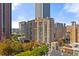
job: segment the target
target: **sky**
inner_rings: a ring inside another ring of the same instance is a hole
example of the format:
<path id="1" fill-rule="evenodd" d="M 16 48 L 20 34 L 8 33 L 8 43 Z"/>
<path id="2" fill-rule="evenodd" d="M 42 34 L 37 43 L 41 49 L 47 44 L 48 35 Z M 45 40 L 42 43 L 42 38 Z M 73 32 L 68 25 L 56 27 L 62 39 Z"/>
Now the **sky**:
<path id="1" fill-rule="evenodd" d="M 65 24 L 70 25 L 72 21 L 77 21 L 75 22 L 79 23 L 79 4 L 77 3 L 51 3 L 50 5 L 51 9 L 50 7 L 51 18 L 54 18 L 55 23 L 59 22 L 60 23 L 67 23 Z M 27 21 L 31 20 L 35 18 L 35 4 L 33 3 L 13 3 L 12 6 L 12 28 L 19 28 L 19 22 L 22 21 Z"/>

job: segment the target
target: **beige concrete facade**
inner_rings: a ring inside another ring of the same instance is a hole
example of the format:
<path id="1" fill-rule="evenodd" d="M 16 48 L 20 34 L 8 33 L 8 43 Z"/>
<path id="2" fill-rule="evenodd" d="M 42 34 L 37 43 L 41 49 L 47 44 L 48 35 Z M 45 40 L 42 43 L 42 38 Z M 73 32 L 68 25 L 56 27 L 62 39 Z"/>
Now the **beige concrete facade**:
<path id="1" fill-rule="evenodd" d="M 79 25 L 76 24 L 76 22 L 72 22 L 72 25 L 66 27 L 66 32 L 69 32 L 70 42 L 71 43 L 78 42 L 79 44 Z"/>
<path id="2" fill-rule="evenodd" d="M 36 26 L 37 31 L 36 29 L 37 34 L 37 38 L 36 36 L 37 41 L 49 44 L 54 38 L 53 36 L 54 34 L 54 20 L 50 18 L 45 18 L 41 19 L 35 19 L 36 24 L 37 22 L 37 28 Z M 52 25 L 51 26 L 51 24 L 52 24 Z"/>
<path id="3" fill-rule="evenodd" d="M 57 24 L 57 27 L 55 27 L 54 19 L 52 18 L 37 18 L 33 20 L 27 22 L 28 24 L 27 29 L 28 27 L 27 33 L 28 31 L 27 35 L 27 39 L 33 40 L 37 40 L 39 43 L 43 42 L 41 43 L 47 43 L 48 44 L 53 41 L 57 39 L 63 38 L 65 35 L 65 28 L 64 24 L 60 23 Z"/>
<path id="4" fill-rule="evenodd" d="M 78 39 L 77 38 L 79 44 L 79 26 L 78 24 L 77 31 L 77 37 Z"/>

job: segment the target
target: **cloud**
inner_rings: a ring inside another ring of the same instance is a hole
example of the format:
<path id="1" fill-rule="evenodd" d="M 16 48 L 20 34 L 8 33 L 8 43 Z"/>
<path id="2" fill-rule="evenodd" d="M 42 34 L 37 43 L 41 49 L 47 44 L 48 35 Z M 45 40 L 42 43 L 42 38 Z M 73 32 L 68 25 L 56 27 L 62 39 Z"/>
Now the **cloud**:
<path id="1" fill-rule="evenodd" d="M 18 16 L 17 19 L 12 21 L 12 28 L 19 28 L 19 22 L 24 21 L 26 21 L 26 18 L 23 16 Z"/>
<path id="2" fill-rule="evenodd" d="M 70 4 L 66 3 L 64 7 L 64 10 L 67 12 L 76 14 L 75 15 L 75 17 L 79 17 L 79 4 L 77 3 L 68 3 Z"/>
<path id="3" fill-rule="evenodd" d="M 12 3 L 12 11 L 16 9 L 19 5 L 22 5 L 19 3 Z"/>
<path id="4" fill-rule="evenodd" d="M 16 21 L 12 21 L 12 28 L 19 28 L 19 23 L 18 25 L 17 19 Z"/>
<path id="5" fill-rule="evenodd" d="M 19 16 L 17 19 L 21 21 L 26 21 L 26 20 L 25 16 Z"/>

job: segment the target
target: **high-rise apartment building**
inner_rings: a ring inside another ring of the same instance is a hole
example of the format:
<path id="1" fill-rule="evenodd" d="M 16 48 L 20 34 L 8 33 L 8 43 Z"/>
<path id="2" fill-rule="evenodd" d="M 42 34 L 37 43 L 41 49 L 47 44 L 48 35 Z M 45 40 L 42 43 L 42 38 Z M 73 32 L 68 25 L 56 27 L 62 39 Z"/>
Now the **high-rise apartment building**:
<path id="1" fill-rule="evenodd" d="M 55 26 L 55 34 L 54 35 L 56 40 L 60 39 L 64 39 L 65 38 L 65 34 L 66 30 L 65 24 L 61 23 L 56 23 Z"/>
<path id="2" fill-rule="evenodd" d="M 79 24 L 76 24 L 75 20 L 74 22 L 73 20 L 72 25 L 66 27 L 66 31 L 68 34 L 69 40 L 70 38 L 70 43 L 79 43 Z"/>
<path id="3" fill-rule="evenodd" d="M 54 22 L 53 18 L 37 18 L 36 20 L 35 18 L 36 26 L 36 33 L 35 31 L 36 38 L 38 42 L 41 42 L 49 44 L 50 42 L 54 40 Z"/>
<path id="4" fill-rule="evenodd" d="M 36 37 L 35 32 L 35 26 L 36 28 L 35 20 L 32 20 L 27 22 L 28 23 L 27 26 L 27 38 L 30 40 L 35 40 L 35 35 Z"/>
<path id="5" fill-rule="evenodd" d="M 19 23 L 19 28 L 20 34 L 22 34 L 26 35 L 27 27 L 27 22 L 23 21 L 22 21 L 20 22 Z"/>
<path id="6" fill-rule="evenodd" d="M 49 44 L 52 41 L 54 40 L 54 32 L 56 32 L 54 31 L 54 19 L 53 18 L 38 18 L 27 22 L 27 24 L 25 24 L 22 22 L 20 23 L 21 28 L 20 29 L 22 29 L 25 28 L 26 30 L 25 30 L 26 31 L 26 37 L 28 40 L 37 40 L 37 42 L 39 42 L 39 43 L 46 43 L 46 44 Z M 25 28 L 25 27 L 27 27 Z M 23 24 L 22 24 L 23 23 Z M 22 25 L 22 26 L 21 25 Z M 22 26 L 23 26 L 23 27 Z M 27 28 L 27 29 L 26 29 Z"/>
<path id="7" fill-rule="evenodd" d="M 0 39 L 3 39 L 5 37 L 6 38 L 10 37 L 11 33 L 11 3 L 0 3 Z"/>
<path id="8" fill-rule="evenodd" d="M 35 20 L 31 20 L 27 22 L 25 21 L 23 21 L 19 22 L 19 30 L 20 34 L 25 34 L 26 38 L 29 40 L 35 40 L 35 35 L 36 37 L 35 32 L 36 24 Z"/>
<path id="9" fill-rule="evenodd" d="M 50 17 L 50 4 L 48 3 L 36 3 L 35 6 L 35 18 L 43 18 Z"/>

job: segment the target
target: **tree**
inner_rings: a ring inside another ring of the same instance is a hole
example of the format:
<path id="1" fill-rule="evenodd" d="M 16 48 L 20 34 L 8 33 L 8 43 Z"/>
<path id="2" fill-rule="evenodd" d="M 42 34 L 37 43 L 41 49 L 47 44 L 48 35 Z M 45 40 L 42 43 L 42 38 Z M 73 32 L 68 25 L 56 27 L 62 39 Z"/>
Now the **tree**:
<path id="1" fill-rule="evenodd" d="M 10 55 L 14 55 L 18 53 L 23 52 L 22 43 L 20 42 L 16 42 L 15 40 L 15 42 L 9 39 L 6 39 L 1 42 L 0 43 L 0 55 L 8 55 L 6 56 Z"/>
<path id="2" fill-rule="evenodd" d="M 31 56 L 31 54 L 32 56 L 31 51 L 25 51 L 27 52 L 22 52 L 18 54 L 15 55 L 17 56 Z"/>
<path id="3" fill-rule="evenodd" d="M 22 45 L 22 43 L 20 42 L 13 42 L 11 45 L 12 50 L 13 48 L 13 53 L 11 54 L 15 55 L 16 54 L 24 51 Z"/>
<path id="4" fill-rule="evenodd" d="M 40 48 L 34 48 L 32 51 L 32 55 L 35 56 L 39 56 L 43 54 L 42 51 L 42 49 Z"/>
<path id="5" fill-rule="evenodd" d="M 22 46 L 24 50 L 24 51 L 29 50 L 33 50 L 31 49 L 35 48 L 39 46 L 37 42 L 34 40 L 32 41 L 31 41 L 28 43 L 23 43 Z"/>
<path id="6" fill-rule="evenodd" d="M 59 39 L 58 42 L 59 46 L 64 46 L 65 44 L 65 43 L 63 39 Z"/>
<path id="7" fill-rule="evenodd" d="M 44 53 L 48 52 L 48 48 L 44 43 L 41 47 L 41 48 L 44 52 Z"/>
<path id="8" fill-rule="evenodd" d="M 0 42 L 0 55 L 4 55 L 9 56 L 7 55 L 12 55 L 13 50 L 12 49 L 10 45 L 11 43 L 12 42 L 8 39 L 6 39 L 2 42 Z"/>
<path id="9" fill-rule="evenodd" d="M 39 47 L 34 48 L 31 52 L 30 50 L 17 54 L 15 55 L 20 56 L 41 56 L 48 52 L 48 49 L 46 45 L 42 45 Z"/>
<path id="10" fill-rule="evenodd" d="M 41 44 L 40 47 L 36 41 L 31 41 L 27 43 L 22 43 L 18 41 L 14 41 L 10 39 L 5 39 L 1 42 L 0 43 L 0 55 L 8 56 L 11 55 L 18 55 L 19 57 L 19 55 L 23 56 L 21 55 L 26 56 L 31 56 L 29 55 L 37 56 L 44 55 L 48 50 L 47 46 L 45 44 Z"/>
<path id="11" fill-rule="evenodd" d="M 33 48 L 39 47 L 39 45 L 37 41 L 35 39 L 34 43 Z"/>
<path id="12" fill-rule="evenodd" d="M 19 37 L 23 36 L 19 34 L 12 34 L 11 39 L 14 41 L 18 41 L 18 37 Z"/>

